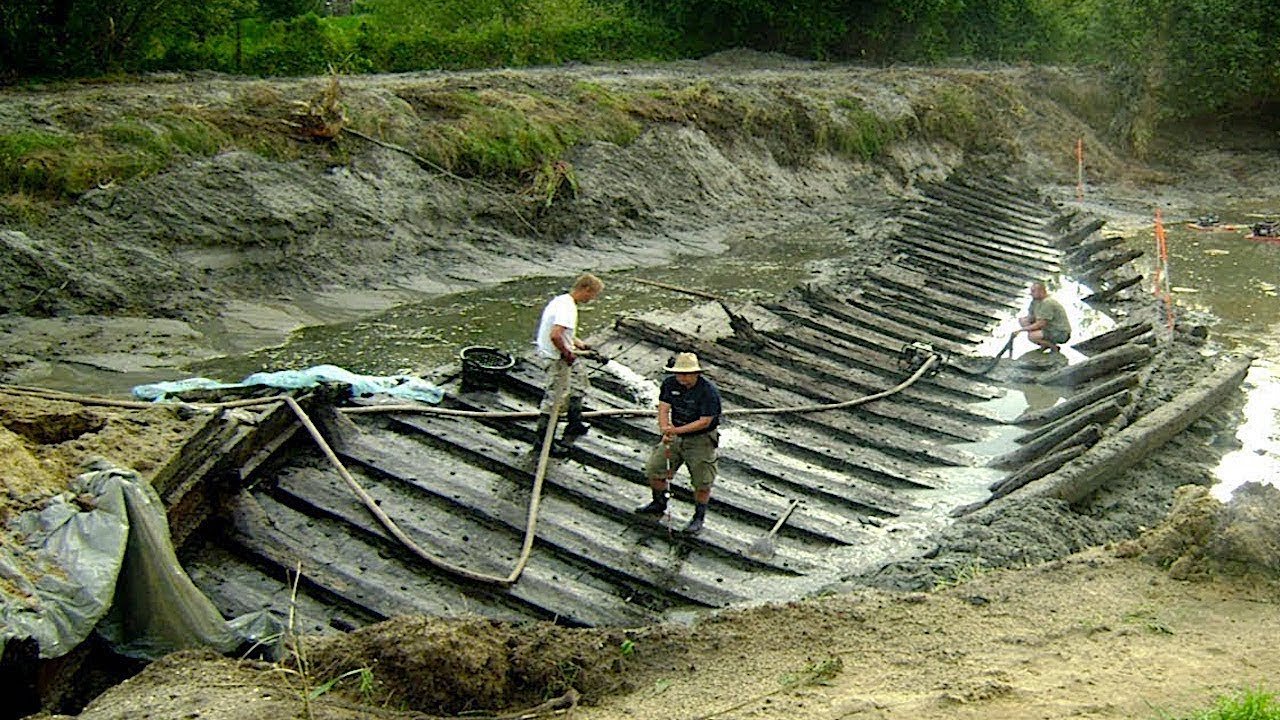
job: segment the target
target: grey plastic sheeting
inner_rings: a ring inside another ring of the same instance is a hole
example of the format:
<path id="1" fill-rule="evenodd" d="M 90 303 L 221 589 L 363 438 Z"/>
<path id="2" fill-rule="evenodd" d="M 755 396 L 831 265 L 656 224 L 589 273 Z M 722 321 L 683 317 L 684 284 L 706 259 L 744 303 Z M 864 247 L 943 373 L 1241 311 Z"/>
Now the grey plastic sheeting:
<path id="1" fill-rule="evenodd" d="M 0 597 L 0 647 L 12 638 L 35 638 L 42 658 L 56 658 L 71 651 L 97 628 L 115 650 L 128 656 L 152 659 L 176 650 L 204 646 L 228 653 L 243 641 L 183 571 L 173 549 L 163 505 L 154 489 L 134 472 L 101 466 L 74 479 L 69 492 L 53 498 L 41 511 L 22 514 L 9 526 L 9 536 L 17 539 L 16 546 L 0 545 Z"/>

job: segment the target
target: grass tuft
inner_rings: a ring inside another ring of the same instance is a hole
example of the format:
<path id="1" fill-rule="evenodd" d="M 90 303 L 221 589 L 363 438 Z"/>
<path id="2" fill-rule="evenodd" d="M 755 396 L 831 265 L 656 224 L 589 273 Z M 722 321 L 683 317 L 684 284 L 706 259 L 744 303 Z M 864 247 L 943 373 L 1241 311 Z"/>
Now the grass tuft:
<path id="1" fill-rule="evenodd" d="M 1196 714 L 1181 717 L 1176 720 L 1280 720 L 1280 707 L 1274 694 L 1257 690 L 1243 691 L 1232 697 L 1222 696 L 1218 697 L 1213 708 Z M 1158 714 L 1161 720 L 1175 720 L 1173 716 L 1163 712 Z"/>

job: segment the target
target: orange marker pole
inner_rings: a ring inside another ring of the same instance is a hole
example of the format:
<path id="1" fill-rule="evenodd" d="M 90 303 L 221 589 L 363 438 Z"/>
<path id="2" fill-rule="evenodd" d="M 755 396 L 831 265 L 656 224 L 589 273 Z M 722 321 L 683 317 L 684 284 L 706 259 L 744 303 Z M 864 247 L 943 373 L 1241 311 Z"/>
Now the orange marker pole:
<path id="1" fill-rule="evenodd" d="M 1161 211 L 1158 207 L 1155 211 L 1154 232 L 1154 236 L 1156 248 L 1153 287 L 1153 294 L 1160 295 L 1163 278 L 1164 252 L 1164 232 Z"/>
<path id="2" fill-rule="evenodd" d="M 1164 301 L 1167 328 L 1172 333 L 1175 324 L 1171 293 L 1171 283 L 1168 262 L 1169 256 L 1167 238 L 1162 220 L 1161 210 L 1157 207 L 1155 215 L 1155 234 L 1158 254 L 1155 285 L 1153 292 Z"/>
<path id="3" fill-rule="evenodd" d="M 1084 193 L 1083 176 L 1083 139 L 1078 137 L 1075 150 L 1077 162 L 1077 198 L 1078 202 L 1082 202 Z"/>

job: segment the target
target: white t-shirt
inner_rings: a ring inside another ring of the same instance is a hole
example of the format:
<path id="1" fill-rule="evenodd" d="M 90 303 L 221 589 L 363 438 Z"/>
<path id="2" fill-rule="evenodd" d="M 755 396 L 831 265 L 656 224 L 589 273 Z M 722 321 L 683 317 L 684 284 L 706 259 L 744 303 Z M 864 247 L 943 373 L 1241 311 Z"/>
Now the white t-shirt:
<path id="1" fill-rule="evenodd" d="M 551 340 L 551 331 L 555 325 L 560 325 L 566 328 L 563 335 L 570 348 L 572 348 L 578 319 L 578 309 L 575 301 L 571 295 L 567 293 L 554 297 L 544 309 L 534 342 L 540 355 L 547 358 L 560 358 L 560 351 Z"/>

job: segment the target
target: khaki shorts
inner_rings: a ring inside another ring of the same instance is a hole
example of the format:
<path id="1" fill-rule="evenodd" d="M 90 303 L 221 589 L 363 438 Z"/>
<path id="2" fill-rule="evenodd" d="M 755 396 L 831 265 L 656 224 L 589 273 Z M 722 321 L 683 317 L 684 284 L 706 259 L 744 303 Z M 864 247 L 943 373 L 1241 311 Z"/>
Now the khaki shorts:
<path id="1" fill-rule="evenodd" d="M 673 474 L 683 464 L 688 466 L 693 487 L 700 490 L 710 488 L 716 479 L 717 471 L 718 430 L 712 430 L 702 434 L 686 436 L 675 436 L 670 444 L 670 473 Z M 667 454 L 663 443 L 659 442 L 652 450 L 645 466 L 645 476 L 651 479 L 664 479 L 668 477 Z"/>

